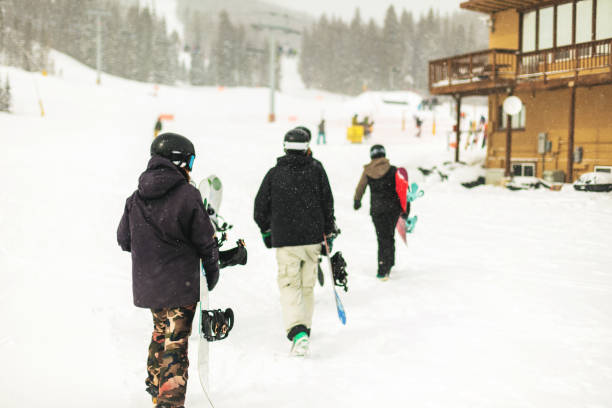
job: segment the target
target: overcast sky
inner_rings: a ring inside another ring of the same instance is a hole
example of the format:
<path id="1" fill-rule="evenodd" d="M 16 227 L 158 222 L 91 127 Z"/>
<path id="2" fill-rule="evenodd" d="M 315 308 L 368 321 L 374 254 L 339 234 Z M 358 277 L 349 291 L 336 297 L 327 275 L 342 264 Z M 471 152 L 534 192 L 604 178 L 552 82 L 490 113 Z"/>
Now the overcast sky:
<path id="1" fill-rule="evenodd" d="M 403 9 L 410 11 L 417 17 L 421 14 L 426 12 L 429 8 L 438 9 L 442 12 L 460 11 L 459 4 L 464 0 L 353 0 L 264 0 L 270 3 L 274 3 L 280 5 L 298 10 L 307 12 L 317 17 L 324 13 L 329 17 L 333 15 L 340 17 L 346 21 L 352 19 L 356 7 L 359 7 L 363 21 L 373 18 L 379 22 L 383 22 L 385 13 L 389 5 L 393 4 L 399 17 Z"/>

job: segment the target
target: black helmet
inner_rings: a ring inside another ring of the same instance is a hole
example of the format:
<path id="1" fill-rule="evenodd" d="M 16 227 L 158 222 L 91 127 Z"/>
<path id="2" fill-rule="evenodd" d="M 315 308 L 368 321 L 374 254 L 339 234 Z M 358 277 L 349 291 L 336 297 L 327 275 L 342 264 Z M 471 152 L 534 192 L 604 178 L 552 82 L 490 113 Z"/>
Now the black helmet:
<path id="1" fill-rule="evenodd" d="M 294 129 L 296 129 L 304 131 L 308 136 L 308 141 L 312 140 L 311 139 L 311 132 L 307 127 L 303 126 L 299 126 Z"/>
<path id="2" fill-rule="evenodd" d="M 373 145 L 370 150 L 370 158 L 373 159 L 384 157 L 386 156 L 386 152 L 384 146 L 377 144 L 378 145 Z"/>
<path id="3" fill-rule="evenodd" d="M 298 153 L 305 154 L 309 148 L 309 144 L 310 138 L 307 133 L 303 130 L 296 128 L 286 133 L 284 139 L 284 148 L 285 152 L 290 153 Z"/>
<path id="4" fill-rule="evenodd" d="M 192 171 L 193 163 L 195 156 L 195 150 L 193 144 L 186 137 L 173 133 L 164 133 L 154 138 L 150 151 L 152 156 L 160 156 L 168 159 L 179 167 Z"/>

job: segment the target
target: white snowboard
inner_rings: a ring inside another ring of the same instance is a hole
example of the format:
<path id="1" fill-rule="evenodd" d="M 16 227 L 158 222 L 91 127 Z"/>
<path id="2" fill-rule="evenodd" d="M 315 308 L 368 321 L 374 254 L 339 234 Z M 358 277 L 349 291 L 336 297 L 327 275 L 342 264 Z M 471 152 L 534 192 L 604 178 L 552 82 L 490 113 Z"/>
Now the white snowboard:
<path id="1" fill-rule="evenodd" d="M 209 368 L 210 356 L 209 343 L 204 337 L 202 333 L 201 326 L 202 310 L 209 310 L 209 293 L 204 269 L 201 267 L 200 284 L 200 303 L 198 315 L 198 331 L 199 336 L 198 359 L 198 371 L 200 383 L 210 405 L 215 408 L 210 396 L 210 383 Z M 218 221 L 218 212 L 222 199 L 222 191 L 223 187 L 220 179 L 216 175 L 211 175 L 201 181 L 198 187 L 201 193 L 205 207 L 213 223 L 214 228 L 217 229 Z"/>

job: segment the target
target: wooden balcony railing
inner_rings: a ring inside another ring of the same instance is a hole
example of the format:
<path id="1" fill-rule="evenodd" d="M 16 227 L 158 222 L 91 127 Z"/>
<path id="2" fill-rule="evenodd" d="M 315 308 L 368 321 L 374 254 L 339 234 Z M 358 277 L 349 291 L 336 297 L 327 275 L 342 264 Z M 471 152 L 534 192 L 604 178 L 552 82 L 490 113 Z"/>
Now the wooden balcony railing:
<path id="1" fill-rule="evenodd" d="M 543 50 L 519 54 L 517 80 L 538 79 L 547 80 L 553 78 L 567 76 L 568 73 L 573 75 L 582 71 L 595 71 L 599 69 L 604 69 L 612 67 L 611 50 L 612 52 L 612 39 L 608 39 Z"/>
<path id="2" fill-rule="evenodd" d="M 431 61 L 429 66 L 430 86 L 433 88 L 441 86 L 449 86 L 475 82 L 490 81 L 495 81 L 502 78 L 510 78 L 514 79 L 516 62 L 516 51 L 507 49 L 490 49 L 488 50 L 442 59 Z"/>
<path id="3" fill-rule="evenodd" d="M 485 94 L 499 88 L 520 85 L 527 82 L 556 80 L 593 74 L 608 74 L 612 77 L 612 38 L 573 45 L 524 53 L 519 53 L 515 50 L 503 49 L 493 49 L 430 61 L 429 68 L 430 92 L 437 94 L 463 93 L 468 94 Z"/>

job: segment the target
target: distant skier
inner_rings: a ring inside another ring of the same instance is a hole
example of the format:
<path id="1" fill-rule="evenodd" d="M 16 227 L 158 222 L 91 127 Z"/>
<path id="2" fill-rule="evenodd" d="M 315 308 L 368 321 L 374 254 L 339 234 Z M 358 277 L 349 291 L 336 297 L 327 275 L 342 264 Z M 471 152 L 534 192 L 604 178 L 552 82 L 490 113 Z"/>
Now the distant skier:
<path id="1" fill-rule="evenodd" d="M 188 368 L 188 341 L 199 295 L 200 261 L 204 267 L 209 290 L 214 289 L 219 277 L 218 252 L 213 226 L 205 209 L 199 191 L 188 182 L 195 157 L 194 145 L 186 138 L 174 133 L 164 133 L 155 138 L 151 146 L 151 156 L 146 171 L 140 175 L 138 189 L 127 200 L 117 233 L 117 240 L 122 249 L 132 253 L 132 280 L 134 303 L 137 307 L 148 308 L 152 311 L 154 327 L 148 355 L 147 366 L 148 376 L 146 380 L 147 391 L 152 395 L 155 407 L 184 407 Z"/>
<path id="2" fill-rule="evenodd" d="M 154 128 L 154 138 L 156 138 L 158 136 L 162 129 L 162 124 L 161 119 L 162 118 L 158 117 Z"/>
<path id="3" fill-rule="evenodd" d="M 417 130 L 416 136 L 419 137 L 421 136 L 422 127 L 423 121 L 419 116 L 415 115 L 414 117 L 415 121 L 415 125 Z"/>
<path id="4" fill-rule="evenodd" d="M 487 132 L 487 123 L 486 118 L 482 115 L 481 114 L 479 125 L 480 130 L 482 133 L 482 141 L 481 148 L 484 148 L 486 144 Z"/>
<path id="5" fill-rule="evenodd" d="M 322 138 L 323 144 L 326 144 L 325 124 L 325 119 L 321 119 L 321 120 L 318 126 L 318 131 L 317 144 L 320 144 L 320 141 Z"/>
<path id="6" fill-rule="evenodd" d="M 371 162 L 365 166 L 355 192 L 354 201 L 354 209 L 358 210 L 361 206 L 361 201 L 367 186 L 369 186 L 371 199 L 370 212 L 376 231 L 378 246 L 378 263 L 377 278 L 384 280 L 388 279 L 391 269 L 394 264 L 395 252 L 395 239 L 394 234 L 397 221 L 400 215 L 406 219 L 410 211 L 410 203 L 407 204 L 407 213 L 402 214 L 402 207 L 395 188 L 396 167 L 391 165 L 386 156 L 385 148 L 381 145 L 373 145 L 370 150 Z"/>
<path id="7" fill-rule="evenodd" d="M 316 281 L 318 260 L 324 235 L 329 237 L 335 230 L 333 196 L 325 170 L 320 163 L 315 163 L 307 153 L 309 149 L 309 136 L 305 131 L 296 128 L 289 131 L 284 138 L 284 148 L 286 155 L 277 159 L 277 163 L 265 176 L 255 199 L 254 208 L 254 219 L 260 229 L 266 247 L 275 248 L 278 267 L 277 281 L 279 285 L 282 314 L 287 337 L 292 341 L 291 354 L 302 356 L 307 353 L 314 309 L 314 286 Z"/>
<path id="8" fill-rule="evenodd" d="M 354 114 L 354 116 L 352 118 L 351 122 L 352 126 L 356 126 L 360 125 L 360 124 L 358 120 L 358 114 Z"/>

